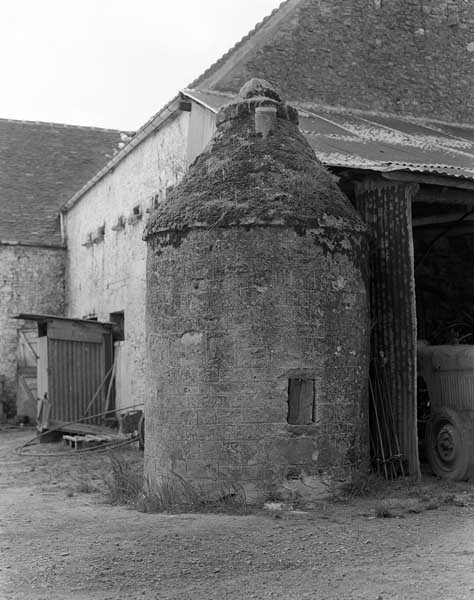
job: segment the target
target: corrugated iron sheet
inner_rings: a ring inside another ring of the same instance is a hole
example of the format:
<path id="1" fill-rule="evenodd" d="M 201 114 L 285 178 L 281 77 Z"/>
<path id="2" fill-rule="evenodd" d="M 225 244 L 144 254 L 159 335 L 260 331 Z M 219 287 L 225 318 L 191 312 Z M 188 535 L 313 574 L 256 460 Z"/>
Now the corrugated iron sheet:
<path id="1" fill-rule="evenodd" d="M 427 384 L 431 406 L 435 410 L 445 406 L 456 410 L 465 411 L 474 411 L 474 346 L 459 344 L 459 345 L 423 346 L 418 349 L 418 363 L 422 374 Z"/>
<path id="2" fill-rule="evenodd" d="M 81 418 L 84 414 L 90 402 L 103 380 L 106 372 L 104 344 L 84 341 L 75 341 L 49 338 L 48 345 L 49 398 L 52 404 L 51 419 L 69 422 Z M 107 386 L 104 386 L 88 411 L 88 415 L 94 415 L 104 411 Z M 92 424 L 99 424 L 101 420 L 97 418 L 86 421 Z"/>
<path id="3" fill-rule="evenodd" d="M 110 384 L 110 392 L 106 408 L 106 401 L 112 369 L 112 323 L 107 323 L 37 314 L 21 314 L 18 318 L 37 322 L 39 335 L 37 346 L 38 351 L 37 388 L 39 398 L 47 397 L 51 405 L 50 418 L 56 421 L 71 422 L 90 415 L 97 415 L 107 410 L 114 410 L 114 387 Z M 86 419 L 86 423 L 98 424 L 103 420 L 98 417 L 93 419 Z"/>
<path id="4" fill-rule="evenodd" d="M 428 388 L 431 406 L 435 410 L 446 406 L 459 411 L 474 411 L 474 373 L 444 372 L 435 374 L 430 378 L 425 378 Z"/>
<path id="5" fill-rule="evenodd" d="M 388 403 L 394 416 L 395 428 L 402 453 L 407 462 L 410 474 L 417 474 L 419 469 L 417 434 L 416 389 L 416 319 L 411 212 L 411 196 L 415 194 L 418 186 L 393 184 L 383 186 L 374 182 L 368 181 L 357 185 L 357 203 L 360 211 L 369 226 L 371 237 L 370 265 L 371 269 L 372 349 L 374 364 L 384 372 L 387 382 L 387 393 L 379 400 Z"/>
<path id="6" fill-rule="evenodd" d="M 459 178 L 474 179 L 474 127 L 398 116 L 363 112 L 334 107 L 313 105 L 305 103 L 291 102 L 300 112 L 300 127 L 320 160 L 328 166 L 387 172 L 399 170 L 442 175 Z M 183 90 L 184 94 L 214 112 L 232 99 L 232 95 L 203 90 Z"/>

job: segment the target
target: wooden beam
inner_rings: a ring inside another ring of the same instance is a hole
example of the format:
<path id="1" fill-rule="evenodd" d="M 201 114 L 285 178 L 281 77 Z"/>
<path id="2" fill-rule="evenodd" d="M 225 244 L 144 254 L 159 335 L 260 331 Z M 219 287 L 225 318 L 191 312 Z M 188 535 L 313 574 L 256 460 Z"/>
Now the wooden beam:
<path id="1" fill-rule="evenodd" d="M 400 182 L 413 183 L 432 185 L 456 188 L 474 191 L 474 178 L 471 180 L 446 176 L 421 174 L 402 171 L 393 171 L 389 172 L 384 172 L 380 173 L 384 179 Z"/>
<path id="2" fill-rule="evenodd" d="M 474 190 L 472 191 L 429 185 L 431 186 L 422 186 L 413 201 L 432 204 L 446 204 L 461 205 L 466 207 L 470 207 L 474 205 Z"/>
<path id="3" fill-rule="evenodd" d="M 471 222 L 471 227 L 474 220 L 474 215 L 470 215 L 461 221 L 460 220 L 463 216 L 466 213 L 450 213 L 448 214 L 443 214 L 435 215 L 424 217 L 413 218 L 413 227 L 421 227 L 434 225 L 437 226 L 445 224 L 453 223 L 457 221 L 463 224 L 466 223 Z"/>

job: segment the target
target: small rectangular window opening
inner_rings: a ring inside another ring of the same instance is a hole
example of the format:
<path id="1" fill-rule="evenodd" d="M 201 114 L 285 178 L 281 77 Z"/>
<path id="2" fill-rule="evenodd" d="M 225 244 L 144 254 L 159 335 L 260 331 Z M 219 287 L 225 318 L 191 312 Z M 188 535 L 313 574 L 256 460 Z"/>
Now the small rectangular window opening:
<path id="1" fill-rule="evenodd" d="M 160 198 L 161 194 L 159 193 L 157 193 L 153 196 L 152 201 L 152 207 L 153 209 L 157 209 L 160 203 Z"/>
<path id="2" fill-rule="evenodd" d="M 307 425 L 315 422 L 315 380 L 311 379 L 299 379 L 295 378 L 288 380 L 288 406 L 287 423 L 295 425 Z"/>
<path id="3" fill-rule="evenodd" d="M 118 311 L 116 312 L 110 313 L 110 320 L 113 324 L 112 332 L 113 340 L 116 341 L 123 341 L 125 338 L 125 332 L 124 311 Z"/>

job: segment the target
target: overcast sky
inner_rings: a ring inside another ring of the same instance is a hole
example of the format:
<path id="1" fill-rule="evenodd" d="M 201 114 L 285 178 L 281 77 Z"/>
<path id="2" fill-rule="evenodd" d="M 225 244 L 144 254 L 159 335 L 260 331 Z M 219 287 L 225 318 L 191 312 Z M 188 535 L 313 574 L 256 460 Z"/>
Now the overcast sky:
<path id="1" fill-rule="evenodd" d="M 0 0 L 0 118 L 35 120 L 135 130 L 224 53 L 279 4 L 278 0 L 58 0 Z"/>

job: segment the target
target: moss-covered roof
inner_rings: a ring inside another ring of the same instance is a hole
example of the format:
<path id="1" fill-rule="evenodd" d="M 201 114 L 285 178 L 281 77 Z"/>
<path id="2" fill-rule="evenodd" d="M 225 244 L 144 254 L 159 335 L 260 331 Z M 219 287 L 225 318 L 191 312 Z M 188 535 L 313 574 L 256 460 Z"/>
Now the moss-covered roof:
<path id="1" fill-rule="evenodd" d="M 298 119 L 296 110 L 280 101 L 278 94 L 264 81 L 255 80 L 245 85 L 235 101 L 223 107 L 218 114 L 216 133 L 204 152 L 196 159 L 183 179 L 151 216 L 145 232 L 145 240 L 156 233 L 166 231 L 181 231 L 196 227 L 209 228 L 260 225 L 285 225 L 302 228 L 317 227 L 332 227 L 349 230 L 364 230 L 364 225 L 329 173 L 325 170 L 297 126 Z M 276 117 L 273 128 L 266 137 L 255 131 L 255 109 L 262 106 L 276 107 Z"/>

